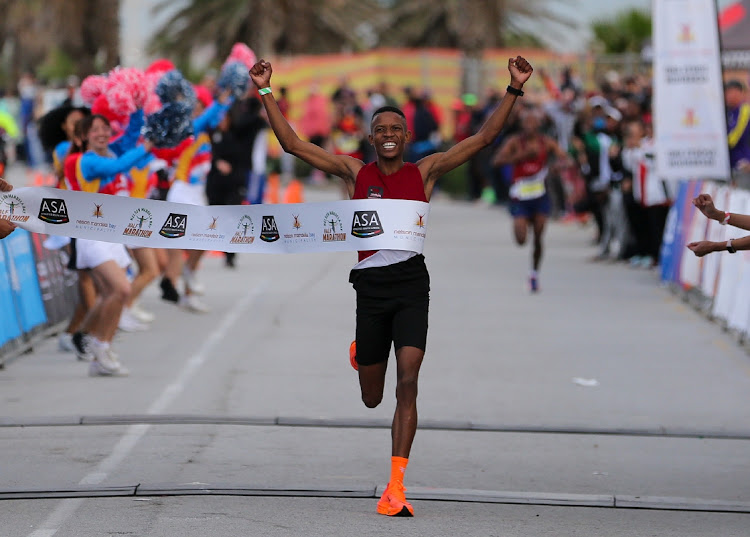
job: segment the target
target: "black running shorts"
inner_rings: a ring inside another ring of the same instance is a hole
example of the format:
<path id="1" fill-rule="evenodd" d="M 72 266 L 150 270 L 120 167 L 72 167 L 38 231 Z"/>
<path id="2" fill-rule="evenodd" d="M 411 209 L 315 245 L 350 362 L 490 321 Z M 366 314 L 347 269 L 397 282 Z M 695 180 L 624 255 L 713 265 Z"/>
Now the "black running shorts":
<path id="1" fill-rule="evenodd" d="M 357 294 L 356 319 L 357 364 L 370 365 L 387 361 L 392 343 L 395 350 L 405 346 L 410 346 L 425 350 L 428 325 L 429 295 L 429 275 L 422 255 L 418 255 L 406 261 L 387 266 L 352 270 L 349 278 Z"/>

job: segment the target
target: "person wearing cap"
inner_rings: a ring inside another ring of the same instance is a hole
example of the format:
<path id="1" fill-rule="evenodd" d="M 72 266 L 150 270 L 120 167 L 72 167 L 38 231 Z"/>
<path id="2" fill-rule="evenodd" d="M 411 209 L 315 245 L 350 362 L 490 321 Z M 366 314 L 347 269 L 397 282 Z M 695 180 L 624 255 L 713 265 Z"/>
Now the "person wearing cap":
<path id="1" fill-rule="evenodd" d="M 612 140 L 607 132 L 608 122 L 606 110 L 609 102 L 602 96 L 592 96 L 586 102 L 586 106 L 578 127 L 574 128 L 574 136 L 571 142 L 571 151 L 579 166 L 586 185 L 586 197 L 575 204 L 574 209 L 576 213 L 591 213 L 596 224 L 596 234 L 595 243 L 599 243 L 604 235 L 604 209 L 606 205 L 610 174 L 609 159 L 609 150 Z"/>
<path id="2" fill-rule="evenodd" d="M 599 184 L 606 194 L 606 202 L 603 208 L 603 232 L 599 242 L 600 251 L 595 259 L 602 260 L 610 257 L 617 259 L 622 258 L 629 233 L 621 184 L 624 174 L 621 155 L 620 125 L 622 120 L 622 114 L 615 108 L 611 106 L 604 107 L 605 129 L 598 137 L 601 148 Z"/>
<path id="3" fill-rule="evenodd" d="M 740 80 L 732 79 L 725 84 L 725 98 L 727 114 L 727 122 L 730 163 L 734 181 L 737 186 L 750 186 L 750 131 L 748 127 L 750 123 L 750 106 L 747 102 L 745 85 Z"/>

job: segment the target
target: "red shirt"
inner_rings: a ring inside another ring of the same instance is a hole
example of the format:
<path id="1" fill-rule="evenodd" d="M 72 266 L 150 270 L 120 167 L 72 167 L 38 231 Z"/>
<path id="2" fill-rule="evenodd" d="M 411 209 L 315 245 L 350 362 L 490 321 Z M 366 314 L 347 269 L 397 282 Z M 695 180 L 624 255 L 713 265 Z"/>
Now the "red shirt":
<path id="1" fill-rule="evenodd" d="M 530 177 L 539 173 L 547 166 L 548 154 L 545 143 L 545 139 L 538 136 L 536 140 L 541 149 L 535 158 L 527 159 L 516 163 L 513 169 L 512 182 L 514 183 L 522 179 Z M 523 150 L 529 140 L 523 137 L 519 137 L 519 144 Z"/>
<path id="2" fill-rule="evenodd" d="M 67 186 L 70 190 L 77 191 L 82 191 L 78 180 L 77 165 L 83 153 L 78 152 L 69 154 L 65 159 L 64 164 L 64 177 L 67 182 Z"/>
<path id="3" fill-rule="evenodd" d="M 401 199 L 427 202 L 424 187 L 424 182 L 418 167 L 412 163 L 406 163 L 395 173 L 388 175 L 383 174 L 375 161 L 362 167 L 356 177 L 354 194 L 352 199 Z M 375 251 L 358 251 L 360 262 L 375 253 Z"/>

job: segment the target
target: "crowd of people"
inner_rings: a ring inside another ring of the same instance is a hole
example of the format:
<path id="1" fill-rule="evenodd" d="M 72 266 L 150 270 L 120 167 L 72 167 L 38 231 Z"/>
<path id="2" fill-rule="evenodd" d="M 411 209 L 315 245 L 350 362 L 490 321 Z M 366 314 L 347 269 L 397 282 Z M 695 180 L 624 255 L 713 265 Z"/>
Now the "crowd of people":
<path id="1" fill-rule="evenodd" d="M 651 102 L 652 92 L 650 77 L 621 75 L 614 71 L 607 73 L 596 89 L 587 91 L 571 69 L 564 69 L 557 78 L 543 72 L 544 91 L 530 91 L 513 111 L 503 131 L 492 144 L 470 160 L 465 167 L 465 198 L 508 206 L 514 221 L 513 232 L 518 243 L 524 245 L 529 228 L 534 236 L 529 283 L 531 291 L 539 290 L 538 273 L 542 256 L 542 238 L 547 217 L 580 222 L 593 221 L 595 233 L 591 240 L 598 246 L 594 260 L 623 260 L 635 267 L 653 267 L 658 264 L 660 245 L 667 214 L 672 202 L 674 186 L 653 175 Z M 437 106 L 429 91 L 405 87 L 402 96 L 392 94 L 384 83 L 358 95 L 344 79 L 329 99 L 314 88 L 303 106 L 299 130 L 309 140 L 336 153 L 371 161 L 375 158 L 367 139 L 369 119 L 373 110 L 385 105 L 398 106 L 404 113 L 412 138 L 404 159 L 413 162 L 458 143 L 477 132 L 500 103 L 504 92 L 493 88 L 482 98 L 470 93 L 457 97 L 448 111 Z M 323 181 L 321 172 L 312 170 L 310 180 Z"/>

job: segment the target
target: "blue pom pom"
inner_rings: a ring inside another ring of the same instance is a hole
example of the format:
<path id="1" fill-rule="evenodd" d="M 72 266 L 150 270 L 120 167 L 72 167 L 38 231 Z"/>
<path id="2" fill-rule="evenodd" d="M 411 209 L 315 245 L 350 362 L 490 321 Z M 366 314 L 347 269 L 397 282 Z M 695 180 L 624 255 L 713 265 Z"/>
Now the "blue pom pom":
<path id="1" fill-rule="evenodd" d="M 228 63 L 223 67 L 216 85 L 221 89 L 230 89 L 232 93 L 235 97 L 240 98 L 246 93 L 249 85 L 250 78 L 248 69 L 244 64 L 238 61 L 233 61 Z"/>
<path id="2" fill-rule="evenodd" d="M 193 134 L 193 122 L 192 118 L 193 108 L 189 103 L 179 101 L 166 103 L 162 109 L 147 117 L 142 132 L 143 136 L 159 148 L 174 147 Z"/>
<path id="3" fill-rule="evenodd" d="M 178 101 L 185 101 L 194 104 L 196 100 L 196 95 L 192 86 L 183 76 L 179 71 L 175 69 L 167 72 L 160 78 L 155 90 L 155 92 L 160 99 L 162 103 L 166 103 Z"/>

